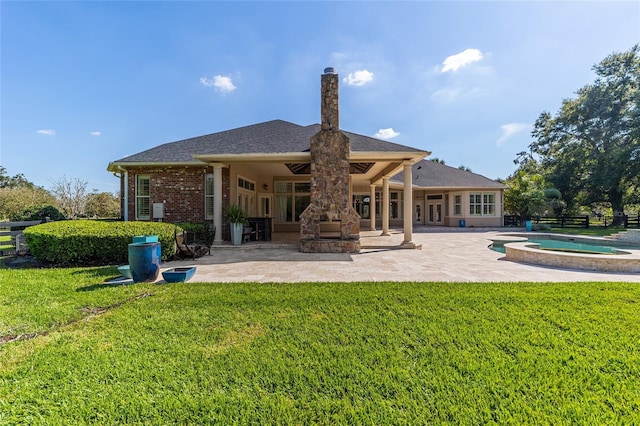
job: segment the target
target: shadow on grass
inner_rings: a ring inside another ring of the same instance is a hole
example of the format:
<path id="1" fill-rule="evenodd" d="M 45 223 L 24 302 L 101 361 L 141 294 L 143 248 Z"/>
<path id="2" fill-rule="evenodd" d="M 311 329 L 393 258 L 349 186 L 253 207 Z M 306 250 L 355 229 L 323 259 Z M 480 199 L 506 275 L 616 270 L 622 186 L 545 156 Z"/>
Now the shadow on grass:
<path id="1" fill-rule="evenodd" d="M 132 280 L 119 276 L 114 277 L 112 276 L 110 280 L 106 280 L 102 283 L 93 284 L 86 286 L 77 288 L 75 292 L 84 292 L 88 291 L 101 290 L 111 288 L 118 287 L 135 284 Z"/>

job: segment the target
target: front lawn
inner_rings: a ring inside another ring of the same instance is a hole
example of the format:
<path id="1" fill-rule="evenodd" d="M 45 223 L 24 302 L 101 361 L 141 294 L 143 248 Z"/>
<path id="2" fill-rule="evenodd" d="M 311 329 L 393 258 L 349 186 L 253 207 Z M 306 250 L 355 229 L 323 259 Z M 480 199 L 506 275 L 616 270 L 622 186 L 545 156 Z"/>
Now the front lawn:
<path id="1" fill-rule="evenodd" d="M 519 283 L 507 284 L 393 283 L 222 284 L 214 283 L 108 285 L 102 282 L 117 274 L 115 268 L 84 268 L 80 269 L 12 270 L 0 269 L 0 333 L 4 336 L 22 334 L 32 338 L 0 344 L 0 424 L 415 424 L 438 423 L 468 424 L 499 423 L 526 424 L 637 424 L 640 420 L 640 286 L 633 283 Z"/>

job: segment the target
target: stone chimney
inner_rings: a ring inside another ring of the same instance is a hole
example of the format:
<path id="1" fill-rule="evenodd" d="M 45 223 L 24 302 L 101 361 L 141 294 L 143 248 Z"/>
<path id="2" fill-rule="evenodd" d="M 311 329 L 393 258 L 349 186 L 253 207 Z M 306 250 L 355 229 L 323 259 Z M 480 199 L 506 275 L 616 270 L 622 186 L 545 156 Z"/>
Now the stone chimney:
<path id="1" fill-rule="evenodd" d="M 321 77 L 321 130 L 339 130 L 339 110 L 338 87 L 339 82 L 338 75 L 334 73 L 334 68 L 329 67 L 325 68 L 324 73 Z"/>
<path id="2" fill-rule="evenodd" d="M 300 216 L 300 251 L 309 253 L 330 252 L 360 252 L 359 227 L 360 217 L 351 205 L 350 198 L 349 156 L 350 152 L 349 138 L 339 130 L 338 86 L 339 78 L 332 68 L 326 68 L 321 78 L 321 130 L 310 139 L 311 165 L 311 197 L 310 204 Z"/>

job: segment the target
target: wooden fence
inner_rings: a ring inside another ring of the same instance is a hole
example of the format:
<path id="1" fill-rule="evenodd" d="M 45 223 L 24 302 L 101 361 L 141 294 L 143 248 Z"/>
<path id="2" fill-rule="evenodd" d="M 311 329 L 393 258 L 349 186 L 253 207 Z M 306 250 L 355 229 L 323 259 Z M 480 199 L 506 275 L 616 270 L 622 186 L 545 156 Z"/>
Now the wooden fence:
<path id="1" fill-rule="evenodd" d="M 17 253 L 21 249 L 22 235 L 24 229 L 31 226 L 43 223 L 39 221 L 6 222 L 0 222 L 0 237 L 10 236 L 10 240 L 6 242 L 0 240 L 0 256 L 3 256 Z"/>

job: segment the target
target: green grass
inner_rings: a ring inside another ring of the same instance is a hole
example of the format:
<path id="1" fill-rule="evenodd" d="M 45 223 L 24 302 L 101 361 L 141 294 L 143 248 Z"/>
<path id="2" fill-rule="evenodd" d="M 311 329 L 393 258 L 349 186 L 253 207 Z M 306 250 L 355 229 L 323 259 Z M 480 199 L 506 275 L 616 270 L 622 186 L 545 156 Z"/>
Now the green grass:
<path id="1" fill-rule="evenodd" d="M 640 420 L 640 287 L 633 283 L 460 284 L 454 283 L 367 283 L 233 284 L 203 283 L 111 286 L 101 283 L 116 272 L 114 268 L 0 270 L 0 329 L 44 333 L 33 339 L 0 344 L 0 424 L 414 424 L 437 423 L 470 424 L 499 423 L 524 424 L 637 424 Z M 99 307 L 117 305 L 98 315 Z M 149 297 L 135 299 L 135 295 L 151 293 Z"/>
<path id="2" fill-rule="evenodd" d="M 623 227 L 597 227 L 583 228 L 551 228 L 549 232 L 563 234 L 575 235 L 598 236 L 607 236 L 621 232 L 627 230 Z"/>
<path id="3" fill-rule="evenodd" d="M 1 235 L 0 238 L 0 250 L 6 250 L 13 249 L 14 247 L 10 242 L 11 240 L 11 236 L 7 235 Z"/>

